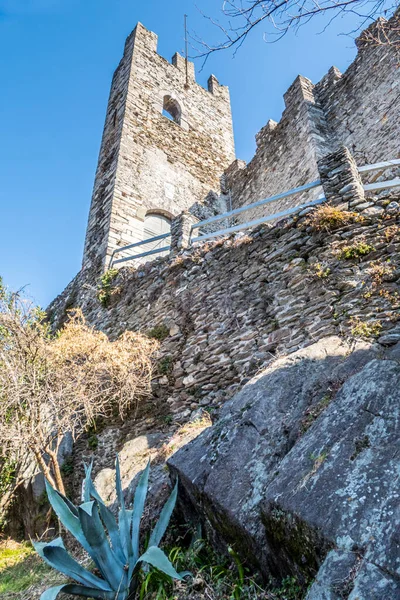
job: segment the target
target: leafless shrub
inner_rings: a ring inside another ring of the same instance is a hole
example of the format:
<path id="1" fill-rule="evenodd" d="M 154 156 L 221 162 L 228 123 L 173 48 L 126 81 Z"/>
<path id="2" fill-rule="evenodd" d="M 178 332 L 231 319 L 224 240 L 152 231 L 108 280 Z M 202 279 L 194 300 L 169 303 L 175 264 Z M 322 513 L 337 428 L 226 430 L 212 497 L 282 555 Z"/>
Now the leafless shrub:
<path id="1" fill-rule="evenodd" d="M 27 456 L 34 460 L 49 482 L 64 494 L 64 487 L 58 457 L 60 445 L 65 435 L 70 432 L 75 439 L 99 416 L 108 416 L 117 411 L 123 419 L 134 403 L 150 393 L 150 383 L 152 368 L 151 358 L 158 345 L 156 341 L 137 333 L 125 332 L 115 342 L 110 342 L 105 334 L 95 330 L 87 325 L 81 311 L 77 310 L 71 314 L 65 326 L 56 336 L 52 336 L 44 318 L 44 314 L 25 301 L 19 294 L 10 294 L 0 287 L 0 459 L 11 460 L 20 467 L 14 487 L 24 478 L 20 468 L 26 463 Z"/>

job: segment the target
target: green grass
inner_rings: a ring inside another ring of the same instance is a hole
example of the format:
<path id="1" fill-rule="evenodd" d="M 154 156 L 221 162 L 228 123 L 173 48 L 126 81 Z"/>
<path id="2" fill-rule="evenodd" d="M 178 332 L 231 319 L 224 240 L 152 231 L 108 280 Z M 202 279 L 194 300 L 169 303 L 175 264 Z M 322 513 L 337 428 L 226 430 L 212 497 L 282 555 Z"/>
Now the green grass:
<path id="1" fill-rule="evenodd" d="M 52 570 L 38 557 L 31 545 L 26 543 L 22 544 L 18 544 L 14 542 L 5 542 L 0 545 L 0 596 L 7 593 L 18 593 L 42 581 L 44 576 Z"/>

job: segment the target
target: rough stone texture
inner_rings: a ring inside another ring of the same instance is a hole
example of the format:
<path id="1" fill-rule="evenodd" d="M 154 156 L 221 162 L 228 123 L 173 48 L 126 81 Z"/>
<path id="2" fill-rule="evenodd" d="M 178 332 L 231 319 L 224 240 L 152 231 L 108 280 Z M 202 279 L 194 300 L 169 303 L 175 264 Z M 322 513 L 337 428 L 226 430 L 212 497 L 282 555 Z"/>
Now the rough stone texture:
<path id="1" fill-rule="evenodd" d="M 220 85 L 215 77 L 210 78 L 208 91 L 195 82 L 193 64 L 189 62 L 189 80 L 187 86 L 184 60 L 179 54 L 175 55 L 171 64 L 157 53 L 157 36 L 139 23 L 126 42 L 124 55 L 113 77 L 90 212 L 83 261 L 84 267 L 102 266 L 115 248 L 143 240 L 143 221 L 148 211 L 155 211 L 170 217 L 204 199 L 210 190 L 220 191 L 220 175 L 234 158 L 232 123 L 228 88 Z M 162 115 L 163 107 L 177 112 L 180 125 Z"/>
<path id="2" fill-rule="evenodd" d="M 395 46 L 363 43 L 371 27 L 357 39 L 358 55 L 343 75 L 335 66 L 316 86 L 307 78 L 301 76 L 297 78 L 284 96 L 285 108 L 279 123 L 270 120 L 256 136 L 257 148 L 254 158 L 247 164 L 237 159 L 226 171 L 226 185 L 231 191 L 234 207 L 242 206 L 319 179 L 317 160 L 343 146 L 348 146 L 359 165 L 368 164 L 399 157 L 400 130 L 399 107 L 400 70 L 398 66 L 398 56 Z M 238 221 L 247 221 L 258 216 L 272 214 L 313 199 L 319 195 L 320 188 L 241 214 Z M 389 22 L 386 29 L 388 36 L 398 36 L 398 12 Z M 380 177 L 379 173 L 372 178 Z"/>
<path id="3" fill-rule="evenodd" d="M 48 309 L 55 328 L 65 320 L 67 307 L 81 306 L 90 323 L 114 337 L 126 329 L 147 331 L 162 324 L 169 334 L 161 343 L 154 381 L 154 393 L 166 401 L 175 419 L 184 419 L 199 406 L 219 406 L 260 367 L 279 354 L 294 351 L 329 334 L 361 335 L 363 327 L 382 326 L 376 332 L 384 345 L 396 343 L 400 303 L 398 284 L 400 273 L 400 244 L 399 213 L 386 213 L 382 216 L 366 217 L 362 222 L 351 222 L 337 231 L 316 233 L 306 222 L 311 214 L 271 228 L 264 226 L 235 237 L 183 251 L 172 260 L 159 259 L 135 270 L 127 268 L 121 270 L 114 284 L 116 292 L 108 309 L 102 307 L 96 297 L 96 281 L 88 279 L 88 271 L 82 272 Z M 372 248 L 368 255 L 348 260 L 340 258 L 340 251 L 347 246 L 356 246 L 362 242 Z"/>
<path id="4" fill-rule="evenodd" d="M 307 600 L 341 600 L 346 597 L 350 600 L 398 600 L 400 596 L 400 589 L 399 582 L 374 565 L 363 560 L 360 552 L 354 551 L 331 550 L 327 556 L 307 596 Z"/>
<path id="5" fill-rule="evenodd" d="M 365 201 L 365 195 L 361 178 L 354 159 L 347 148 L 344 147 L 339 150 L 324 157 L 318 161 L 318 166 L 320 177 L 326 200 L 333 205 L 340 205 L 347 202 L 350 208 L 360 205 Z"/>
<path id="6" fill-rule="evenodd" d="M 265 573 L 280 577 L 294 575 L 306 581 L 317 573 L 330 549 L 356 554 L 354 558 L 334 560 L 332 553 L 308 598 L 313 599 L 357 598 L 356 589 L 364 599 L 380 598 L 398 597 L 400 578 L 400 509 L 398 480 L 400 385 L 400 363 L 385 358 L 376 348 L 361 344 L 352 349 L 339 339 L 331 336 L 288 357 L 277 360 L 248 383 L 223 409 L 219 421 L 169 459 L 169 465 L 174 476 L 179 476 L 182 488 L 182 500 L 186 513 L 190 509 L 220 541 L 235 545 L 240 553 Z M 333 581 L 337 584 L 337 595 L 329 594 Z"/>
<path id="7" fill-rule="evenodd" d="M 172 257 L 180 252 L 180 251 L 188 248 L 190 244 L 191 230 L 192 226 L 199 220 L 196 217 L 188 212 L 184 212 L 171 222 L 171 242 L 170 257 Z"/>
<path id="8" fill-rule="evenodd" d="M 285 109 L 278 124 L 270 120 L 267 124 L 256 136 L 257 148 L 255 156 L 247 165 L 242 161 L 236 161 L 225 171 L 227 187 L 231 193 L 234 208 L 277 194 L 319 179 L 317 160 L 333 150 L 325 116 L 314 96 L 314 86 L 310 80 L 299 75 L 284 96 Z M 239 221 L 247 221 L 261 215 L 272 214 L 317 197 L 322 191 L 319 189 L 290 197 L 260 208 L 247 211 L 238 218 Z"/>
<path id="9" fill-rule="evenodd" d="M 270 120 L 256 136 L 257 152 L 249 164 L 235 159 L 230 106 L 228 90 L 211 75 L 207 91 L 196 83 L 193 64 L 189 62 L 189 81 L 186 83 L 185 60 L 177 53 L 170 64 L 157 53 L 157 36 L 139 23 L 127 40 L 122 61 L 114 74 L 97 170 L 86 238 L 83 266 L 102 269 L 115 248 L 143 240 L 145 216 L 153 211 L 171 218 L 183 210 L 190 210 L 200 219 L 211 215 L 216 209 L 223 213 L 231 203 L 235 208 L 319 179 L 318 160 L 344 146 L 348 147 L 359 165 L 395 158 L 399 155 L 399 134 L 398 93 L 400 76 L 395 46 L 363 43 L 374 26 L 362 34 L 357 42 L 359 51 L 356 59 L 343 76 L 334 66 L 317 85 L 299 75 L 284 96 L 285 108 L 280 123 Z M 240 223 L 264 215 L 273 214 L 315 198 L 322 192 L 320 187 L 241 214 L 236 218 Z M 163 108 L 169 109 L 179 123 L 171 121 L 162 115 Z M 382 174 L 378 172 L 363 178 L 369 181 L 379 180 Z M 395 16 L 385 26 L 390 38 L 392 31 Z M 366 207 L 368 215 L 379 212 L 379 207 Z M 218 201 L 209 196 L 210 189 L 219 195 Z M 220 222 L 207 229 L 213 230 L 226 224 Z M 359 181 L 356 192 L 362 194 Z M 355 196 L 354 203 L 363 201 Z"/>

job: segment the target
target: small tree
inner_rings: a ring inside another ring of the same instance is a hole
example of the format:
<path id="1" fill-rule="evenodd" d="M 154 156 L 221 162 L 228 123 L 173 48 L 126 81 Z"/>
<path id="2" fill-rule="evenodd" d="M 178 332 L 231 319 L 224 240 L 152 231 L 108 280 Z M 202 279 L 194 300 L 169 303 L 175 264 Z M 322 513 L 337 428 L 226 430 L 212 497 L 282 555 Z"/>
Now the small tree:
<path id="1" fill-rule="evenodd" d="M 14 487 L 22 481 L 27 457 L 33 458 L 49 483 L 59 491 L 65 493 L 58 456 L 61 442 L 68 432 L 75 438 L 100 416 L 109 416 L 117 410 L 122 418 L 137 400 L 149 394 L 152 368 L 151 358 L 157 346 L 157 342 L 137 333 L 125 332 L 115 342 L 110 342 L 105 334 L 88 326 L 80 310 L 72 311 L 68 322 L 61 331 L 53 336 L 45 319 L 45 314 L 30 304 L 19 294 L 8 293 L 0 281 L 0 463 L 18 465 L 18 476 L 14 483 Z"/>

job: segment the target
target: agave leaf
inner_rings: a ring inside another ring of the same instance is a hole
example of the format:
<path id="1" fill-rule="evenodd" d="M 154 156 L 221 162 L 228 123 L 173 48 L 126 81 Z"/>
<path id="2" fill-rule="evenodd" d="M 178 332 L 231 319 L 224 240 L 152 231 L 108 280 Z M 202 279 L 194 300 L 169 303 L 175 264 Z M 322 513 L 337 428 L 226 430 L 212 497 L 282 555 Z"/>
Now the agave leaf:
<path id="1" fill-rule="evenodd" d="M 122 483 L 120 470 L 119 459 L 117 454 L 116 461 L 116 488 L 118 501 L 120 506 L 119 519 L 119 528 L 122 545 L 124 553 L 127 556 L 129 564 L 133 556 L 132 543 L 130 535 L 130 520 L 127 514 L 122 487 Z"/>
<path id="2" fill-rule="evenodd" d="M 79 518 L 72 511 L 70 507 L 72 503 L 66 499 L 62 494 L 54 489 L 46 480 L 45 482 L 48 498 L 51 505 L 57 516 L 66 528 L 79 542 L 90 555 L 90 548 L 82 530 Z"/>
<path id="3" fill-rule="evenodd" d="M 124 552 L 122 545 L 119 531 L 117 523 L 115 518 L 112 512 L 102 503 L 98 503 L 98 505 L 100 516 L 108 532 L 111 542 L 112 547 L 115 553 L 118 558 L 123 564 L 127 563 L 128 559 Z"/>
<path id="4" fill-rule="evenodd" d="M 40 600 L 55 600 L 60 593 L 81 596 L 95 599 L 96 600 L 125 600 L 126 596 L 121 594 L 116 595 L 114 591 L 108 592 L 79 585 L 71 584 L 64 584 L 50 588 L 41 594 Z"/>
<path id="5" fill-rule="evenodd" d="M 126 564 L 127 560 L 127 557 L 124 552 L 117 523 L 113 514 L 106 506 L 101 497 L 98 493 L 90 476 L 92 468 L 92 462 L 88 468 L 85 464 L 86 479 L 85 488 L 85 498 L 88 491 L 88 495 L 97 500 L 100 516 L 109 534 L 112 546 L 118 558 L 122 563 Z"/>
<path id="6" fill-rule="evenodd" d="M 90 497 L 91 497 L 98 501 L 99 505 L 100 504 L 106 505 L 105 504 L 103 500 L 97 491 L 92 480 L 89 477 L 88 484 L 89 493 Z"/>
<path id="7" fill-rule="evenodd" d="M 90 491 L 91 476 L 93 465 L 93 461 L 88 465 L 84 464 L 85 473 L 85 477 L 82 483 L 82 502 L 86 503 L 90 501 Z"/>
<path id="8" fill-rule="evenodd" d="M 145 562 L 150 564 L 171 577 L 176 579 L 181 580 L 187 575 L 190 575 L 187 572 L 179 574 L 175 569 L 163 551 L 159 548 L 155 546 L 150 546 L 147 550 L 143 555 L 141 555 L 137 562 Z"/>
<path id="9" fill-rule="evenodd" d="M 119 560 L 110 546 L 103 526 L 100 519 L 98 506 L 95 502 L 86 504 L 85 508 L 79 507 L 79 516 L 82 529 L 91 550 L 90 554 L 95 561 L 103 576 L 110 585 L 113 590 L 124 589 L 127 583 L 127 571 L 124 570 L 124 563 Z M 87 513 L 88 504 L 92 504 L 92 510 L 91 514 Z"/>
<path id="10" fill-rule="evenodd" d="M 56 547 L 65 548 L 64 545 L 63 541 L 61 537 L 58 537 L 47 543 L 43 542 L 36 542 L 32 540 L 31 541 L 33 546 L 35 550 L 43 560 L 49 564 L 47 559 L 43 552 L 44 548 L 49 546 Z"/>
<path id="11" fill-rule="evenodd" d="M 162 510 L 158 521 L 151 534 L 148 546 L 158 546 L 167 528 L 173 511 L 176 503 L 178 491 L 178 481 L 177 481 L 172 492 L 164 506 Z"/>
<path id="12" fill-rule="evenodd" d="M 43 548 L 43 554 L 49 564 L 55 569 L 72 579 L 82 584 L 91 586 L 104 591 L 112 591 L 112 588 L 107 583 L 107 582 L 94 575 L 83 567 L 69 555 L 65 549 L 58 546 L 47 545 L 47 546 Z"/>
<path id="13" fill-rule="evenodd" d="M 147 494 L 150 465 L 150 459 L 140 478 L 134 496 L 134 503 L 132 519 L 132 543 L 134 563 L 137 562 L 139 555 L 139 541 L 140 523 L 144 508 L 144 506 Z"/>
<path id="14" fill-rule="evenodd" d="M 80 509 L 84 511 L 90 516 L 92 515 L 93 511 L 94 501 L 88 501 L 90 502 L 86 502 L 80 505 L 79 508 Z"/>

